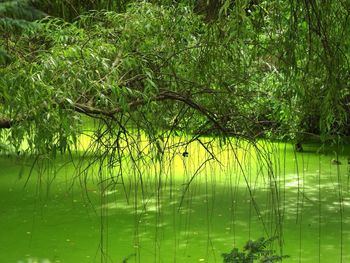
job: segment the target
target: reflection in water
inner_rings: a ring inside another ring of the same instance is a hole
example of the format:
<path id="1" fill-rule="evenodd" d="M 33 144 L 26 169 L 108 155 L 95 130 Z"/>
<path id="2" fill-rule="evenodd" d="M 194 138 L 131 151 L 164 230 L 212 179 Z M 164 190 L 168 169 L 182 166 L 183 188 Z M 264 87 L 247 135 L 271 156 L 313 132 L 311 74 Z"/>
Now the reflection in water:
<path id="1" fill-rule="evenodd" d="M 256 148 L 243 144 L 230 151 L 225 151 L 215 144 L 211 146 L 217 160 L 212 160 L 210 154 L 195 144 L 187 145 L 188 156 L 184 157 L 181 151 L 168 153 L 171 158 L 159 163 L 153 159 L 134 161 L 126 159 L 122 178 L 117 167 L 101 170 L 96 164 L 89 172 L 78 175 L 74 172 L 75 164 L 60 166 L 65 160 L 57 161 L 56 168 L 48 167 L 43 174 L 38 173 L 32 174 L 24 191 L 25 176 L 18 180 L 17 174 L 23 169 L 26 173 L 29 169 L 11 159 L 0 159 L 2 169 L 0 173 L 0 225 L 4 226 L 0 239 L 0 262 L 121 262 L 131 254 L 130 262 L 222 262 L 220 253 L 229 252 L 233 245 L 241 248 L 248 239 L 278 235 L 280 239 L 273 248 L 291 257 L 284 262 L 337 262 L 350 260 L 350 230 L 348 210 L 350 198 L 346 185 L 347 179 L 347 165 L 332 165 L 330 156 L 307 152 L 295 154 L 289 146 L 261 142 L 266 149 L 271 164 L 267 166 Z M 53 182 L 51 178 L 53 169 L 59 169 Z M 101 256 L 101 249 L 108 254 L 107 259 Z"/>

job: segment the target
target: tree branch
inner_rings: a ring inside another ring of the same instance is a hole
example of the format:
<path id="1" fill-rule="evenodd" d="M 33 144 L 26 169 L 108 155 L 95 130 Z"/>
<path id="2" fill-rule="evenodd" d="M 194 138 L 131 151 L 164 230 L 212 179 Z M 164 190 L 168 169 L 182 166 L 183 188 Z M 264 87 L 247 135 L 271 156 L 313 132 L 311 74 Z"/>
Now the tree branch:
<path id="1" fill-rule="evenodd" d="M 208 120 L 212 122 L 219 130 L 223 131 L 225 130 L 216 120 L 214 114 L 209 111 L 204 107 L 195 102 L 190 98 L 181 94 L 171 91 L 162 91 L 156 96 L 152 98 L 146 99 L 136 99 L 128 103 L 128 107 L 130 111 L 133 111 L 140 107 L 145 105 L 153 101 L 163 101 L 168 100 L 179 101 L 184 103 L 190 107 L 196 110 L 208 118 Z M 124 111 L 124 108 L 120 107 L 116 107 L 113 109 L 102 109 L 90 106 L 86 104 L 78 103 L 69 104 L 72 106 L 68 108 L 67 104 L 59 103 L 60 107 L 64 109 L 72 109 L 77 112 L 91 116 L 94 115 L 102 115 L 106 117 L 113 118 L 115 115 Z M 0 129 L 11 128 L 15 122 L 20 122 L 24 120 L 13 120 L 6 118 L 2 118 L 4 119 L 0 119 Z M 28 115 L 27 117 L 25 119 L 28 119 Z"/>

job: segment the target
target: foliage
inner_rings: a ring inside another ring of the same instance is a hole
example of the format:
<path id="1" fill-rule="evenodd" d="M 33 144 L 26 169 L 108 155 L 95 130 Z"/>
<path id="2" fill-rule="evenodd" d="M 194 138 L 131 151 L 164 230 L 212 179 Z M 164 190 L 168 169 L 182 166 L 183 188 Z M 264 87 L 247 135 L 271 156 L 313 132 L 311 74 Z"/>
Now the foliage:
<path id="1" fill-rule="evenodd" d="M 0 1 L 0 7 L 1 29 L 4 30 L 8 30 L 7 26 L 10 26 L 12 22 L 15 25 L 20 22 L 17 20 L 26 21 L 32 21 L 43 17 L 44 13 L 41 11 L 33 7 L 31 1 L 27 0 L 10 0 L 6 1 Z M 9 28 L 12 29 L 14 28 Z"/>
<path id="2" fill-rule="evenodd" d="M 287 122 L 284 126 L 288 129 L 293 128 L 292 123 L 296 126 L 291 131 L 311 132 L 323 135 L 347 134 L 348 121 L 347 117 L 349 108 L 346 102 L 347 98 L 349 78 L 348 71 L 349 38 L 345 37 L 349 29 L 346 17 L 349 13 L 349 5 L 332 1 L 321 1 L 305 2 L 300 4 L 295 1 L 291 1 L 287 4 L 278 4 L 274 1 L 264 3 L 265 10 L 271 10 L 265 24 L 264 35 L 271 37 L 269 53 L 279 59 L 276 69 L 284 75 L 283 85 L 287 88 L 285 95 L 287 106 L 282 108 L 283 102 L 278 105 L 281 115 Z M 279 15 L 278 12 L 283 12 L 284 16 Z"/>
<path id="3" fill-rule="evenodd" d="M 280 256 L 276 255 L 274 251 L 267 248 L 272 245 L 271 244 L 275 238 L 264 239 L 263 237 L 255 241 L 249 240 L 244 247 L 241 253 L 237 248 L 233 248 L 230 253 L 223 253 L 222 256 L 225 263 L 252 263 L 258 260 L 262 263 L 269 263 L 281 261 L 288 256 Z"/>
<path id="4" fill-rule="evenodd" d="M 32 21 L 42 18 L 45 14 L 41 11 L 37 9 L 32 6 L 30 0 L 11 0 L 7 1 L 0 1 L 0 32 L 3 37 L 0 47 L 0 65 L 5 65 L 11 62 L 11 56 L 8 52 L 9 47 L 14 39 L 24 30 L 28 30 L 34 26 Z"/>
<path id="5" fill-rule="evenodd" d="M 52 16 L 60 17 L 67 21 L 73 21 L 82 14 L 91 10 L 108 10 L 118 12 L 124 12 L 127 6 L 131 1 L 129 0 L 120 0 L 116 1 L 110 0 L 89 0 L 85 1 L 73 0 L 39 0 L 34 2 L 34 5 L 39 9 L 44 11 Z"/>
<path id="6" fill-rule="evenodd" d="M 33 27 L 24 27 L 19 34 L 15 34 L 9 29 L 5 29 L 7 37 L 0 40 L 3 64 L 9 64 L 1 70 L 0 90 L 2 117 L 0 124 L 6 128 L 11 127 L 10 136 L 12 143 L 19 147 L 25 139 L 31 148 L 41 151 L 64 150 L 75 142 L 80 130 L 82 115 L 108 123 L 110 130 L 133 128 L 144 130 L 153 141 L 164 130 L 180 133 L 232 135 L 252 139 L 263 136 L 302 140 L 305 134 L 315 134 L 323 137 L 349 135 L 350 125 L 347 118 L 349 111 L 349 28 L 347 22 L 349 6 L 342 2 L 316 1 L 312 2 L 280 1 L 221 1 L 216 7 L 216 13 L 208 16 L 204 11 L 215 2 L 166 1 L 167 6 L 148 2 L 137 3 L 121 2 L 119 9 L 114 6 L 116 2 L 91 0 L 86 3 L 80 2 L 75 5 L 70 1 L 49 1 L 41 6 L 46 12 L 59 15 L 72 22 L 68 22 L 63 19 L 51 17 L 32 23 Z M 29 1 L 8 1 L 0 3 L 0 10 L 4 21 L 13 17 L 19 22 L 13 8 L 17 2 L 22 13 L 36 13 Z M 101 8 L 114 9 L 118 11 L 88 11 Z M 38 8 L 42 1 L 33 3 Z"/>
<path id="7" fill-rule="evenodd" d="M 155 129 L 173 127 L 173 129 L 197 132 L 211 128 L 214 123 L 216 129 L 224 129 L 212 110 L 217 111 L 219 116 L 231 111 L 239 110 L 238 104 L 240 92 L 230 98 L 226 94 L 232 92 L 230 87 L 220 87 L 223 81 L 229 84 L 242 78 L 238 75 L 241 66 L 228 66 L 234 54 L 234 50 L 227 50 L 225 43 L 221 46 L 208 42 L 209 32 L 218 28 L 209 28 L 186 7 L 166 9 L 149 4 L 139 4 L 130 7 L 127 13 L 122 14 L 95 11 L 81 17 L 78 22 L 70 24 L 58 19 L 49 18 L 40 22 L 36 30 L 27 32 L 14 44 L 13 53 L 22 53 L 18 60 L 6 68 L 2 84 L 3 107 L 9 118 L 22 121 L 16 122 L 11 132 L 14 142 L 19 146 L 24 137 L 28 139 L 28 143 L 39 149 L 54 147 L 64 149 L 69 136 L 73 136 L 80 118 L 79 112 L 95 118 L 105 117 L 119 120 L 112 125 L 133 126 L 144 130 L 152 137 Z M 221 105 L 207 99 L 208 95 L 222 101 Z M 175 121 L 177 114 L 180 118 Z"/>

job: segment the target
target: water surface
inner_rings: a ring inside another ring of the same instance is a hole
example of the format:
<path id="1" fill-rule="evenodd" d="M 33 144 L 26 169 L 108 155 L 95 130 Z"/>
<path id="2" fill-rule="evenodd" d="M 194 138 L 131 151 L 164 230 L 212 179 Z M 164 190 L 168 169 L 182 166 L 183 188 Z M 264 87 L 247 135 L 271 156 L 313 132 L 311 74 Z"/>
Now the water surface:
<path id="1" fill-rule="evenodd" d="M 173 152 L 172 162 L 160 163 L 148 160 L 146 165 L 131 162 L 121 177 L 118 169 L 110 170 L 103 166 L 101 171 L 96 163 L 86 172 L 77 168 L 88 162 L 77 155 L 72 159 L 68 156 L 61 156 L 53 163 L 32 166 L 33 159 L 2 155 L 0 159 L 0 222 L 1 228 L 0 243 L 0 262 L 124 262 L 222 262 L 221 254 L 230 251 L 233 246 L 242 248 L 247 240 L 276 235 L 280 237 L 281 249 L 276 241 L 274 249 L 290 256 L 285 262 L 350 262 L 350 241 L 348 165 L 345 154 L 338 156 L 342 165 L 334 165 L 331 160 L 336 157 L 332 151 L 328 154 L 317 153 L 318 145 L 310 146 L 302 153 L 295 153 L 291 145 L 280 144 L 268 144 L 269 149 L 270 169 L 263 162 L 256 150 L 248 146 L 238 147 L 235 152 L 221 150 L 217 144 L 213 149 L 218 160 L 210 160 L 211 156 L 194 144 L 186 149 L 189 157 L 183 157 L 181 149 Z"/>

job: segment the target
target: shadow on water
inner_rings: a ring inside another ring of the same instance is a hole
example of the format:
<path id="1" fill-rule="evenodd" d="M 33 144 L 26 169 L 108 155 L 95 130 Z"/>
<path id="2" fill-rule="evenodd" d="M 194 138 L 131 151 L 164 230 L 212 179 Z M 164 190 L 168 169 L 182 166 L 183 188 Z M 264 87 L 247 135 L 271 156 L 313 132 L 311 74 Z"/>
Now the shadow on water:
<path id="1" fill-rule="evenodd" d="M 276 144 L 270 147 L 271 158 L 270 168 L 258 165 L 260 157 L 248 147 L 238 151 L 236 160 L 231 152 L 216 151 L 218 160 L 208 162 L 203 166 L 199 166 L 209 158 L 194 148 L 186 148 L 187 156 L 177 152 L 171 163 L 155 164 L 150 162 L 149 166 L 135 167 L 134 163 L 129 163 L 122 182 L 118 170 L 111 171 L 107 169 L 101 172 L 98 166 L 77 175 L 76 164 L 68 164 L 64 157 L 60 157 L 54 166 L 50 165 L 42 169 L 35 168 L 25 188 L 26 176 L 31 169 L 30 162 L 26 165 L 14 158 L 0 157 L 0 224 L 3 228 L 0 237 L 0 262 L 155 262 L 222 262 L 221 254 L 230 251 L 233 246 L 242 247 L 248 239 L 256 239 L 263 236 L 279 236 L 279 240 L 273 247 L 278 251 L 291 257 L 284 262 L 338 262 L 350 260 L 349 246 L 350 236 L 348 170 L 346 158 L 340 155 L 341 165 L 334 165 L 331 161 L 334 156 L 318 154 L 314 152 L 294 153 L 290 146 Z M 140 173 L 144 177 L 140 183 Z"/>

